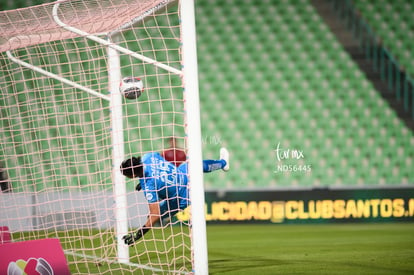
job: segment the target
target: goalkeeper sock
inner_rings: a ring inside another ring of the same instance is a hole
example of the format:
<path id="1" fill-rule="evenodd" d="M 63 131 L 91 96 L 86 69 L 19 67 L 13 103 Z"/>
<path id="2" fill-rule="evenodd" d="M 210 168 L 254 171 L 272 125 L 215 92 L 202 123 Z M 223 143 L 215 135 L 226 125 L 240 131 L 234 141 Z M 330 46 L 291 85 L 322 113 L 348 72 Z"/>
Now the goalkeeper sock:
<path id="1" fill-rule="evenodd" d="M 213 171 L 223 169 L 226 165 L 226 161 L 224 160 L 203 160 L 203 171 L 204 173 L 208 173 Z"/>

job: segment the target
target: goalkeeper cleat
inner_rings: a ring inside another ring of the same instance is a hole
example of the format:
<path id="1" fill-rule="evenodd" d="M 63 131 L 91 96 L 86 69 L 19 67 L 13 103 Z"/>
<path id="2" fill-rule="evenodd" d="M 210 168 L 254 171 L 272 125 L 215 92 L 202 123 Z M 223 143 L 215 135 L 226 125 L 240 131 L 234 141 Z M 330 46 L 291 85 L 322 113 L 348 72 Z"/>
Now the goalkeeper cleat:
<path id="1" fill-rule="evenodd" d="M 229 153 L 227 149 L 223 147 L 223 148 L 220 149 L 220 159 L 225 161 L 226 163 L 224 167 L 221 169 L 226 172 L 229 171 L 230 167 L 229 160 Z"/>

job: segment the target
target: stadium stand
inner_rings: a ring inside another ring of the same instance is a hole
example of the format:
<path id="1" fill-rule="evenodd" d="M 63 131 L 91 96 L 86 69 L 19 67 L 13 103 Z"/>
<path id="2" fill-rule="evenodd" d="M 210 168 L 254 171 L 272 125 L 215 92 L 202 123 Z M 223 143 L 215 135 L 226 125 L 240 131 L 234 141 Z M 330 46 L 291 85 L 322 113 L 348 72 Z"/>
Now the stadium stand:
<path id="1" fill-rule="evenodd" d="M 220 135 L 222 143 L 231 149 L 236 169 L 229 173 L 238 173 L 240 177 L 225 178 L 220 175 L 206 175 L 207 187 L 212 189 L 257 187 L 270 188 L 374 186 L 413 184 L 413 176 L 410 171 L 413 160 L 413 136 L 411 131 L 405 127 L 340 45 L 308 1 L 249 1 L 244 5 L 236 5 L 235 1 L 210 1 L 197 3 L 198 16 L 200 81 L 203 113 L 203 135 Z M 302 150 L 305 158 L 278 162 L 275 150 L 278 143 L 285 148 Z M 311 164 L 312 172 L 274 172 L 279 164 L 304 165 Z M 205 144 L 204 153 L 209 156 L 217 149 L 210 144 Z"/>
<path id="2" fill-rule="evenodd" d="M 228 147 L 232 155 L 232 168 L 229 173 L 205 174 L 206 189 L 299 188 L 414 185 L 414 176 L 412 170 L 414 155 L 414 134 L 405 127 L 346 53 L 307 0 L 293 1 L 243 1 L 242 5 L 236 0 L 223 1 L 210 0 L 196 2 L 202 129 L 204 158 L 217 157 L 218 149 L 222 146 Z M 139 144 L 138 138 L 151 133 L 143 120 L 131 116 L 127 122 L 130 128 L 139 127 L 139 133 L 131 131 L 125 135 L 145 151 L 148 146 Z M 143 106 L 142 114 L 153 108 L 170 112 L 175 106 Z M 51 131 L 57 131 L 56 121 L 50 118 L 50 133 L 38 133 L 51 137 L 57 136 Z M 54 152 L 55 157 L 76 158 L 76 152 Z M 91 152 L 85 162 L 100 160 L 99 155 L 108 152 Z M 157 126 L 170 116 L 161 118 L 154 115 L 151 120 Z M 66 184 L 81 184 L 85 179 L 75 177 Z M 100 130 L 104 125 L 90 125 L 87 131 Z M 288 152 L 287 159 L 278 160 L 278 153 Z M 52 142 L 70 142 L 70 140 L 52 139 Z M 132 116 L 134 109 L 127 109 L 126 113 Z M 63 171 L 71 167 L 62 167 L 62 174 L 68 173 Z M 97 163 L 105 167 L 111 163 Z M 88 150 L 87 146 L 78 150 Z M 301 151 L 302 155 L 292 155 Z M 407 24 L 410 20 L 399 22 Z M 94 116 L 104 115 L 98 112 Z M 47 183 L 52 186 L 57 182 Z M 50 159 L 54 156 L 43 156 Z M 89 121 L 86 114 L 85 121 Z"/>
<path id="3" fill-rule="evenodd" d="M 354 5 L 376 33 L 381 39 L 384 46 L 391 51 L 398 61 L 407 71 L 412 76 L 414 76 L 414 52 L 412 48 L 412 43 L 414 36 L 414 23 L 412 19 L 412 15 L 414 12 L 414 3 L 411 1 L 402 1 L 404 0 L 390 1 L 383 0 L 377 1 L 368 1 L 354 0 Z"/>

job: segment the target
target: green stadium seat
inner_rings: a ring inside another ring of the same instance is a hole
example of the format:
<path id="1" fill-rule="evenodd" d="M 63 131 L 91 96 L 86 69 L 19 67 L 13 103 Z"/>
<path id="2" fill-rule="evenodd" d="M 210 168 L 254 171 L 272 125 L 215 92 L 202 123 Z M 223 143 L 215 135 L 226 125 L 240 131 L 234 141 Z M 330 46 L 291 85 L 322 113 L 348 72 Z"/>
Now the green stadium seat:
<path id="1" fill-rule="evenodd" d="M 309 1 L 258 1 L 235 4 L 227 1 L 198 1 L 197 6 L 197 16 L 199 71 L 202 129 L 202 138 L 217 137 L 221 144 L 203 143 L 203 157 L 217 156 L 219 146 L 228 146 L 232 157 L 232 169 L 227 173 L 205 174 L 205 189 L 282 188 L 303 188 L 327 186 L 344 187 L 348 186 L 413 184 L 414 180 L 412 172 L 414 139 L 412 133 L 397 118 L 364 75 L 346 53 L 317 13 Z M 64 158 L 68 164 L 78 161 L 86 164 L 79 167 L 56 167 L 60 174 L 70 173 L 79 175 L 59 182 L 46 183 L 48 187 L 62 187 L 80 186 L 96 178 L 84 176 L 89 172 L 105 169 L 112 164 L 106 157 L 107 152 L 93 152 L 94 144 L 88 143 L 87 134 L 93 132 L 102 132 L 102 142 L 106 143 L 110 137 L 105 137 L 105 130 L 109 127 L 103 112 L 87 114 L 82 119 L 69 114 L 77 110 L 67 109 L 68 117 L 49 117 L 33 133 L 43 141 L 38 144 L 39 148 L 61 148 L 42 152 L 44 159 Z M 354 3 L 367 19 L 379 32 L 391 50 L 399 56 L 404 56 L 404 65 L 414 72 L 412 41 L 414 4 L 406 1 L 358 1 Z M 127 103 L 125 113 L 126 136 L 131 142 L 127 154 L 158 149 L 157 144 L 161 144 L 161 135 L 174 130 L 160 126 L 177 118 L 171 112 L 177 108 L 168 99 L 172 94 L 161 94 L 164 103 L 155 102 Z M 272 173 L 277 163 L 275 151 L 278 141 L 285 147 L 302 149 L 305 153 L 304 164 L 312 164 L 312 173 Z M 56 96 L 56 104 L 64 100 L 81 101 L 78 107 L 83 110 L 90 104 L 100 108 L 100 103 L 91 102 L 87 99 L 67 98 L 63 92 Z M 6 138 L 16 142 L 16 152 L 23 154 L 26 149 L 22 145 L 24 137 L 15 133 Z M 35 173 L 32 177 L 40 189 L 46 187 L 39 181 L 40 176 Z M 73 51 L 67 55 L 71 58 L 81 59 L 86 57 Z M 73 121 L 73 127 L 65 129 L 56 127 Z M 74 41 L 73 49 L 79 43 L 85 43 L 83 39 Z M 33 157 L 27 157 L 22 162 L 31 162 Z M 150 99 L 156 99 L 158 94 L 153 92 Z M 164 115 L 155 114 L 154 111 L 165 111 Z M 83 145 L 73 150 L 74 143 Z M 68 67 L 62 70 L 66 73 L 72 70 Z M 148 65 L 148 72 L 154 70 Z M 99 123 L 91 124 L 98 119 Z"/>

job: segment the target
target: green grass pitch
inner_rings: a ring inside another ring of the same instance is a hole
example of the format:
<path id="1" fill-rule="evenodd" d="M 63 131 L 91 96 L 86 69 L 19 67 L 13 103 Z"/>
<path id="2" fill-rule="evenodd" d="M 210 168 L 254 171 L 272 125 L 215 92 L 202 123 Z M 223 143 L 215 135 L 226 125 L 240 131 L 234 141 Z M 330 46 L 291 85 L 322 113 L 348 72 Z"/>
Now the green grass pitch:
<path id="1" fill-rule="evenodd" d="M 414 274 L 414 223 L 354 223 L 352 224 L 329 224 L 289 225 L 270 224 L 264 225 L 207 225 L 209 269 L 209 274 L 323 274 L 392 274 Z M 130 274 L 168 274 L 168 272 L 158 272 L 106 261 L 97 261 L 94 257 L 81 259 L 77 256 L 66 254 L 69 264 L 76 256 L 77 266 L 70 264 L 70 269 L 73 274 Z M 94 244 L 85 241 L 90 237 L 101 236 L 98 242 L 108 244 L 114 241 L 112 234 L 99 232 L 78 231 L 70 233 L 65 233 L 67 237 L 71 235 L 74 241 L 64 245 L 64 250 L 77 250 L 76 247 L 99 247 Z M 162 251 L 154 247 L 147 247 L 152 252 L 144 253 L 142 245 L 138 244 L 130 248 L 131 262 L 141 262 L 137 257 L 149 257 L 162 261 L 161 256 L 155 251 Z M 92 252 L 97 257 L 106 255 L 115 260 L 115 251 L 101 251 Z M 153 237 L 162 239 L 163 233 L 158 230 Z M 172 234 L 184 229 L 174 225 Z M 74 233 L 86 236 L 81 241 Z M 52 233 L 44 237 L 59 237 Z M 186 260 L 187 268 L 191 268 L 188 260 Z M 91 251 L 86 249 L 85 253 L 90 255 Z M 181 260 L 177 259 L 178 267 Z M 27 231 L 28 239 L 31 233 Z M 172 256 L 163 254 L 168 258 Z M 182 245 L 188 247 L 188 243 Z M 148 259 L 142 259 L 144 263 Z"/>
<path id="2" fill-rule="evenodd" d="M 307 225 L 266 225 L 208 226 L 209 270 L 211 274 L 352 274 L 414 274 L 414 223 L 401 223 L 383 224 L 329 224 Z"/>

